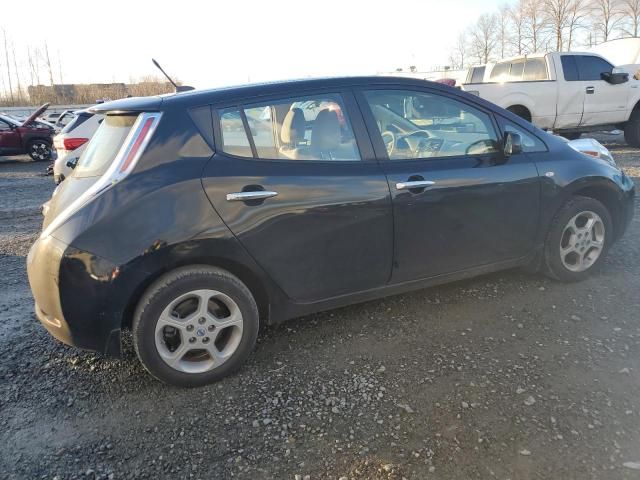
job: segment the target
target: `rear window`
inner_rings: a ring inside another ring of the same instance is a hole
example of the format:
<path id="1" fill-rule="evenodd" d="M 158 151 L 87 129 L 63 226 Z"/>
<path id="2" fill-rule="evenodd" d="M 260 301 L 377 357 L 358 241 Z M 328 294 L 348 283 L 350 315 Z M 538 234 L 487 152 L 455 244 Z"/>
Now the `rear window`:
<path id="1" fill-rule="evenodd" d="M 93 114 L 87 113 L 81 113 L 76 115 L 72 120 L 67 123 L 61 131 L 62 134 L 70 132 L 81 125 L 94 115 Z"/>
<path id="2" fill-rule="evenodd" d="M 113 161 L 128 135 L 137 118 L 137 115 L 110 115 L 105 118 L 87 145 L 87 147 L 81 156 L 73 173 L 74 177 L 85 177 L 100 176 L 105 173 L 112 161 Z"/>
<path id="3" fill-rule="evenodd" d="M 472 68 L 472 73 L 470 81 L 470 83 L 483 83 L 484 75 L 486 66 L 480 66 L 482 67 L 478 67 Z"/>
<path id="4" fill-rule="evenodd" d="M 528 58 L 525 65 L 524 70 L 523 80 L 528 81 L 533 81 L 548 80 L 548 75 L 547 71 L 546 62 L 544 58 Z"/>
<path id="5" fill-rule="evenodd" d="M 503 62 L 501 63 L 497 63 L 492 70 L 490 77 L 491 81 L 504 81 L 508 79 L 509 71 L 510 71 L 511 63 L 509 62 Z"/>

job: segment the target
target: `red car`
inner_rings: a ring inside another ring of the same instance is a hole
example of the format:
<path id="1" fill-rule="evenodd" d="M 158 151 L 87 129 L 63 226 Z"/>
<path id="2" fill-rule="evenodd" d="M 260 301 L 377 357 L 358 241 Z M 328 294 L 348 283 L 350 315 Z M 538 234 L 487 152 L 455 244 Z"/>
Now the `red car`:
<path id="1" fill-rule="evenodd" d="M 49 104 L 44 104 L 29 117 L 25 120 L 21 121 L 7 115 L 0 114 L 0 156 L 27 154 L 35 161 L 42 161 L 49 160 L 51 156 L 52 137 L 54 132 L 52 128 L 34 120 L 46 110 Z"/>

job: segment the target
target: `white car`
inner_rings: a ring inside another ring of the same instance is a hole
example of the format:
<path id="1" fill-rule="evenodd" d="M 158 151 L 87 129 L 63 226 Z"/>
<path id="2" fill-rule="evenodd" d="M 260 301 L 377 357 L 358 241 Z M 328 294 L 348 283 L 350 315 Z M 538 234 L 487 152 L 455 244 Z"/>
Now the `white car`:
<path id="1" fill-rule="evenodd" d="M 617 68 L 601 56 L 593 53 L 554 52 L 545 54 L 535 54 L 503 60 L 494 64 L 472 68 L 462 89 L 480 96 L 530 121 L 542 129 L 553 130 L 570 139 L 578 138 L 582 132 L 607 129 L 624 129 L 626 142 L 632 146 L 640 147 L 640 80 L 636 79 L 640 65 L 625 65 Z"/>
<path id="2" fill-rule="evenodd" d="M 75 117 L 63 128 L 59 134 L 54 137 L 53 142 L 57 156 L 53 168 L 54 180 L 56 184 L 61 183 L 66 177 L 70 175 L 78 160 L 86 147 L 87 143 L 93 135 L 104 118 L 104 115 L 94 114 L 86 109 L 74 112 Z"/>

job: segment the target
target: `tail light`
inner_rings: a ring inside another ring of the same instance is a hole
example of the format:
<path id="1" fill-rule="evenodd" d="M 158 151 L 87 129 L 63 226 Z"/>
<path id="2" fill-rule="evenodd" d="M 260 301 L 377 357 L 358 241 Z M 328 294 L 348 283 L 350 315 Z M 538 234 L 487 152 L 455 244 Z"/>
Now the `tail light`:
<path id="1" fill-rule="evenodd" d="M 64 138 L 63 141 L 63 146 L 64 150 L 72 151 L 78 148 L 86 143 L 89 139 L 87 138 Z"/>

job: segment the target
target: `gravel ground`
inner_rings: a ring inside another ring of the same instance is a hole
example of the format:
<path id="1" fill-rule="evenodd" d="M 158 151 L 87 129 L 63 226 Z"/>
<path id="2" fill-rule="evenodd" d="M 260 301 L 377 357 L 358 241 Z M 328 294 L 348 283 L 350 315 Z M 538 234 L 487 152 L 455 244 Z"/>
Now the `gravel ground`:
<path id="1" fill-rule="evenodd" d="M 0 479 L 68 478 L 337 479 L 470 479 L 573 478 L 640 479 L 640 243 L 640 214 L 624 238 L 614 246 L 602 270 L 583 283 L 566 285 L 515 270 L 314 315 L 263 330 L 255 353 L 239 373 L 212 386 L 185 391 L 155 382 L 137 362 L 129 339 L 125 339 L 125 360 L 119 361 L 67 347 L 51 338 L 34 318 L 25 269 L 25 256 L 41 224 L 39 206 L 53 191 L 52 178 L 43 176 L 44 164 L 0 162 L 0 425 Z M 640 182 L 640 153 L 616 143 L 617 138 L 606 137 L 620 164 Z"/>

